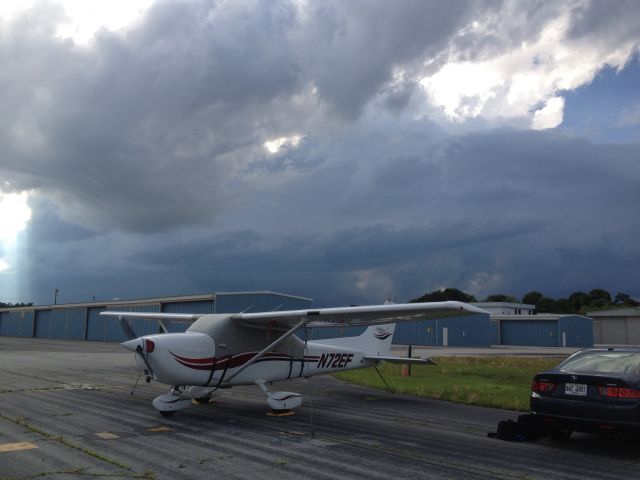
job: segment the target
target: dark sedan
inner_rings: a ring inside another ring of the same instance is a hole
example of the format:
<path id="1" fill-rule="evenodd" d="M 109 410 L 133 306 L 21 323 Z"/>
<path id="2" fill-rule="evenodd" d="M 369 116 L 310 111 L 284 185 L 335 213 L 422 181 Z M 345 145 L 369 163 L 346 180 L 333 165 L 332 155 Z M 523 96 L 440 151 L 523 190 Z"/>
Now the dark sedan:
<path id="1" fill-rule="evenodd" d="M 554 369 L 536 374 L 533 381 L 530 404 L 531 412 L 538 422 L 556 438 L 567 438 L 572 431 L 626 433 L 640 434 L 640 347 L 592 349 L 577 352 Z"/>

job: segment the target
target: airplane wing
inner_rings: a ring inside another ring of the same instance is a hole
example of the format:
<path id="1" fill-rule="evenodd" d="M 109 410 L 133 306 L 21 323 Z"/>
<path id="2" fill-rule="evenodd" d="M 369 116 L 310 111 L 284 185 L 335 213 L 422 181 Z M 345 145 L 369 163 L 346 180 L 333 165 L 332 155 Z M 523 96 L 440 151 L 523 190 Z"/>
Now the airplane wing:
<path id="1" fill-rule="evenodd" d="M 486 311 L 472 305 L 455 301 L 438 302 L 395 304 L 298 310 L 229 314 L 239 325 L 252 328 L 287 331 L 296 326 L 305 325 L 312 328 L 335 326 L 365 326 L 397 322 L 452 317 L 456 317 L 487 313 Z M 158 320 L 162 325 L 165 321 L 191 323 L 205 314 L 198 314 L 146 312 L 102 311 L 100 315 L 132 319 L 138 318 Z"/>
<path id="2" fill-rule="evenodd" d="M 102 311 L 99 315 L 117 317 L 124 332 L 126 337 L 130 340 L 137 338 L 137 335 L 129 322 L 129 319 L 149 319 L 157 321 L 165 333 L 169 332 L 169 326 L 167 321 L 174 322 L 191 323 L 203 315 L 201 314 L 160 313 L 158 312 L 138 312 L 116 311 Z"/>
<path id="3" fill-rule="evenodd" d="M 255 328 L 286 330 L 295 326 L 302 320 L 306 320 L 305 324 L 309 327 L 344 326 L 364 326 L 405 321 L 464 316 L 487 313 L 486 311 L 474 306 L 465 303 L 454 301 L 440 302 L 415 303 L 331 308 L 234 314 L 230 317 L 243 326 Z"/>

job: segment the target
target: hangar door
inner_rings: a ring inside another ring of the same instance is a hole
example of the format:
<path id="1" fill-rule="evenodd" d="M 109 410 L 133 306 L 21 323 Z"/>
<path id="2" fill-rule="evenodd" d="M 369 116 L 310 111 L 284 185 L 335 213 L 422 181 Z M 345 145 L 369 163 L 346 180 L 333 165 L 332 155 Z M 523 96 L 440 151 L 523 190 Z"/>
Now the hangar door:
<path id="1" fill-rule="evenodd" d="M 35 324 L 35 336 L 39 338 L 74 339 L 82 341 L 85 337 L 85 330 L 86 308 L 73 308 L 71 309 L 49 310 L 40 310 L 36 311 Z"/>
<path id="2" fill-rule="evenodd" d="M 559 345 L 557 335 L 557 321 L 552 320 L 548 321 L 518 320 L 502 320 L 500 327 L 500 334 L 501 344 L 505 345 L 546 346 L 552 346 L 554 347 Z"/>
<path id="3" fill-rule="evenodd" d="M 601 343 L 608 344 L 634 344 L 637 337 L 635 329 L 629 330 L 627 320 L 623 317 L 621 318 L 608 318 L 604 321 L 602 321 L 602 330 Z"/>
<path id="4" fill-rule="evenodd" d="M 12 336 L 33 337 L 34 314 L 33 310 L 26 312 L 4 312 L 0 314 L 0 336 Z"/>

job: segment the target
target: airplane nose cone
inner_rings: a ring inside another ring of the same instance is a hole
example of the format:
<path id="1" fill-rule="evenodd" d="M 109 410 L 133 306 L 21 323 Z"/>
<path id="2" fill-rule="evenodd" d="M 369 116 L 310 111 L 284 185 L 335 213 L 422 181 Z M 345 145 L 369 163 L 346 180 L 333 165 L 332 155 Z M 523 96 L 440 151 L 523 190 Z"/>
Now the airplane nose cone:
<path id="1" fill-rule="evenodd" d="M 135 339 L 126 341 L 126 342 L 121 343 L 122 346 L 128 349 L 133 352 L 136 352 L 137 347 L 141 345 L 142 345 L 142 340 L 141 338 L 137 338 Z"/>

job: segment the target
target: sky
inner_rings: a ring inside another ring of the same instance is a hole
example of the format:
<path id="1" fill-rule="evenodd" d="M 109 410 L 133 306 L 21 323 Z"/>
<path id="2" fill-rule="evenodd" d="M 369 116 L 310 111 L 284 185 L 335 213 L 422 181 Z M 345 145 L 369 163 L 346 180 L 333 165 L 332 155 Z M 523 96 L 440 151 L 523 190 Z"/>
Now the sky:
<path id="1" fill-rule="evenodd" d="M 57 288 L 59 303 L 229 291 L 270 290 L 313 298 L 317 306 L 380 303 L 389 298 L 402 302 L 440 288 L 455 287 L 481 298 L 498 292 L 517 296 L 536 289 L 554 298 L 598 288 L 640 296 L 640 6 L 636 0 L 482 1 L 235 0 L 49 1 L 2 1 L 0 15 L 0 301 L 51 304 Z"/>

